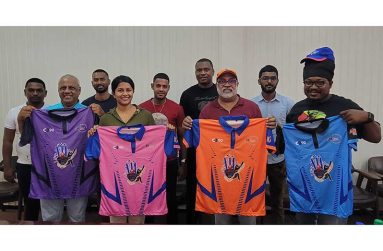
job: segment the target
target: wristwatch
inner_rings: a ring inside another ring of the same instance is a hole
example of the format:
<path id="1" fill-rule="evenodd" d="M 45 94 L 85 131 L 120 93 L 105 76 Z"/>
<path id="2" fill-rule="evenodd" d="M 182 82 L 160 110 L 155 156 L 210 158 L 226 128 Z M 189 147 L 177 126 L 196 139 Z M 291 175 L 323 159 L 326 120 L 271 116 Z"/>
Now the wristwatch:
<path id="1" fill-rule="evenodd" d="M 185 159 L 181 159 L 180 162 L 182 163 L 186 163 L 186 159 L 184 158 Z"/>
<path id="2" fill-rule="evenodd" d="M 370 112 L 368 112 L 368 119 L 366 123 L 369 123 L 374 121 L 374 114 Z"/>

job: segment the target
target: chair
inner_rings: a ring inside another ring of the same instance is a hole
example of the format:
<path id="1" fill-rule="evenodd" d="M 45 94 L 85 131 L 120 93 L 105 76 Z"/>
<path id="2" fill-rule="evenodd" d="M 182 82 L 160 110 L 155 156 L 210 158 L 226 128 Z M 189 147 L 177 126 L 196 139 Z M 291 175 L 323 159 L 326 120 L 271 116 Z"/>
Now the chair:
<path id="1" fill-rule="evenodd" d="M 18 204 L 17 206 L 18 212 L 18 220 L 21 220 L 22 208 L 22 197 L 20 192 L 19 194 L 19 187 L 17 183 L 10 183 L 6 181 L 1 181 L 0 184 L 0 209 L 5 212 L 6 207 L 3 203 L 16 202 L 17 200 Z M 12 156 L 12 167 L 15 169 L 18 156 Z M 4 165 L 2 160 L 0 163 L 0 171 L 4 173 Z"/>
<path id="2" fill-rule="evenodd" d="M 354 206 L 354 210 L 363 210 L 367 211 L 367 209 L 372 209 L 374 213 L 374 218 L 379 218 L 379 199 L 377 193 L 377 187 L 378 181 L 382 179 L 373 172 L 364 171 L 357 169 L 352 166 L 352 173 L 358 173 L 357 181 L 355 185 L 353 185 L 354 200 L 353 202 Z M 363 189 L 362 185 L 365 179 L 367 180 L 366 186 Z"/>
<path id="3" fill-rule="evenodd" d="M 383 182 L 383 156 L 375 156 L 377 157 L 372 157 L 368 159 L 368 171 L 373 173 L 380 177 L 382 182 Z M 383 197 L 383 183 L 379 183 L 378 181 L 377 188 L 377 192 L 378 196 Z"/>

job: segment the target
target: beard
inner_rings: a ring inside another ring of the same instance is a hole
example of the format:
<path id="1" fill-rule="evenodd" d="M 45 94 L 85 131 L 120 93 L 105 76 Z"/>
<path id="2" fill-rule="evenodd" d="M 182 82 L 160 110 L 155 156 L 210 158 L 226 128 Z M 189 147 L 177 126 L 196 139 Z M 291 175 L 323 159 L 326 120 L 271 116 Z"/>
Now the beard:
<path id="1" fill-rule="evenodd" d="M 98 93 L 104 93 L 108 91 L 108 88 L 106 88 L 102 85 L 96 85 L 98 86 L 94 86 L 94 90 Z"/>
<path id="2" fill-rule="evenodd" d="M 217 88 L 218 95 L 225 99 L 229 99 L 235 97 L 237 94 L 237 89 L 234 89 L 230 91 L 230 92 L 226 90 L 226 93 L 225 91 L 220 89 L 221 88 Z"/>
<path id="3" fill-rule="evenodd" d="M 276 86 L 268 85 L 265 86 L 261 85 L 261 88 L 264 93 L 269 93 L 267 94 L 275 92 L 276 88 Z"/>

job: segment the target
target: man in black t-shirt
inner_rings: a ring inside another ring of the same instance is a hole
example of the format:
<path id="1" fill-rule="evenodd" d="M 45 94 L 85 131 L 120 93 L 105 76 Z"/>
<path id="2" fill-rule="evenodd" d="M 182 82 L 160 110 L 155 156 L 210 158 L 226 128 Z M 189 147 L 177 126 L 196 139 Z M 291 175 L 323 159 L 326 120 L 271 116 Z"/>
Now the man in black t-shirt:
<path id="1" fill-rule="evenodd" d="M 348 124 L 350 130 L 355 128 L 357 132 L 357 136 L 373 143 L 378 143 L 381 139 L 381 133 L 380 124 L 375 121 L 372 113 L 364 111 L 360 106 L 351 100 L 334 94 L 330 94 L 330 90 L 333 85 L 333 79 L 335 67 L 335 60 L 332 49 L 326 47 L 322 47 L 314 51 L 305 57 L 300 63 L 305 63 L 303 71 L 304 92 L 307 98 L 295 104 L 290 111 L 286 118 L 286 123 L 292 123 L 316 119 L 329 117 L 337 115 L 341 115 Z M 347 218 L 339 218 L 334 216 L 319 214 L 311 214 L 297 213 L 297 219 L 300 224 L 347 224 Z"/>
<path id="2" fill-rule="evenodd" d="M 215 100 L 218 96 L 216 85 L 212 81 L 214 73 L 213 63 L 208 58 L 202 58 L 195 63 L 195 73 L 198 83 L 192 86 L 183 92 L 180 99 L 180 105 L 183 107 L 186 118 L 184 119 L 198 119 L 202 108 L 210 101 Z M 196 175 L 196 164 L 195 149 L 189 148 L 187 151 L 187 159 L 185 155 L 181 157 L 181 172 L 185 173 L 186 165 L 187 167 L 187 175 L 186 179 L 187 187 L 187 206 L 187 224 L 194 224 L 198 223 L 207 224 L 214 224 L 214 216 L 195 212 L 196 188 L 197 184 Z"/>
<path id="3" fill-rule="evenodd" d="M 110 80 L 108 74 L 105 70 L 101 69 L 96 69 L 92 74 L 92 85 L 96 92 L 96 94 L 88 98 L 81 103 L 85 105 L 91 107 L 94 113 L 101 117 L 105 113 L 116 106 L 116 101 L 114 97 L 108 92 L 108 88 L 110 84 Z"/>

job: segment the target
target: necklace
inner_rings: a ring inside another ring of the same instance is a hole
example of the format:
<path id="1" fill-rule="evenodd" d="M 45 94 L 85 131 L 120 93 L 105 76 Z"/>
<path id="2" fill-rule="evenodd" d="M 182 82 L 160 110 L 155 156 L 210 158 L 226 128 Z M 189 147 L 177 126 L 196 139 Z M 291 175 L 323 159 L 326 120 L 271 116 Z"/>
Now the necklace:
<path id="1" fill-rule="evenodd" d="M 154 102 L 154 99 L 152 99 L 152 102 L 155 113 L 161 113 L 166 103 L 167 99 L 165 97 L 165 101 L 162 105 L 161 109 L 158 111 L 157 112 L 156 106 Z"/>

